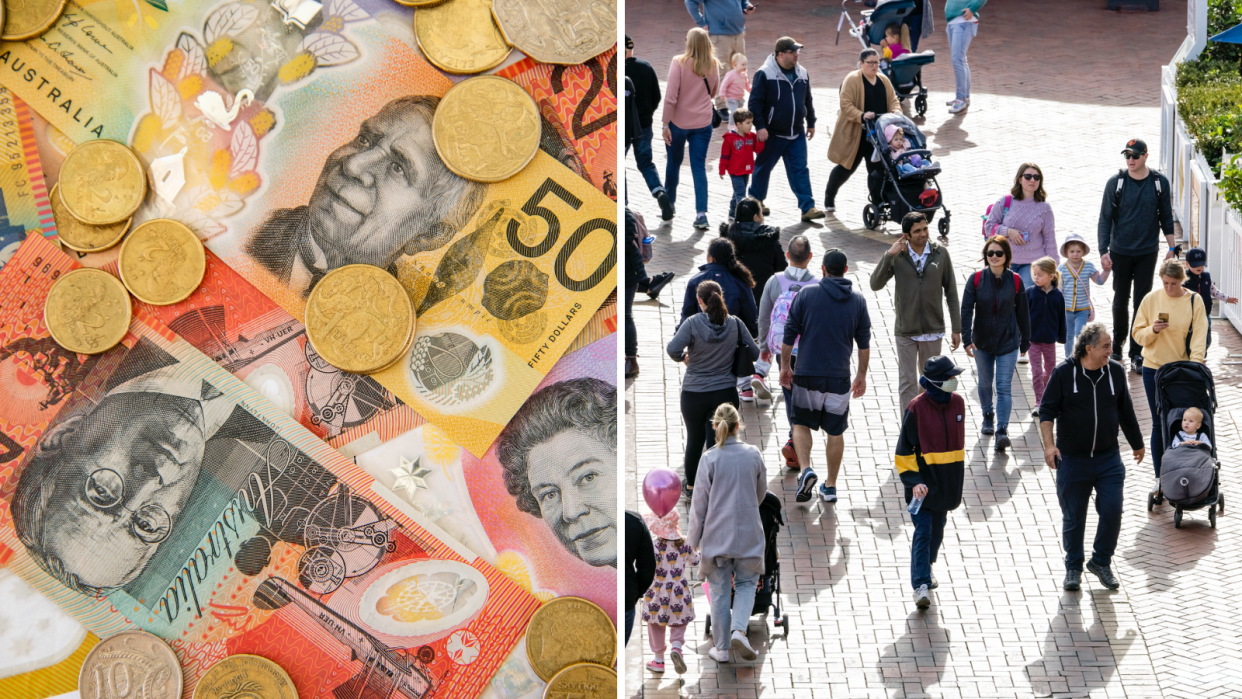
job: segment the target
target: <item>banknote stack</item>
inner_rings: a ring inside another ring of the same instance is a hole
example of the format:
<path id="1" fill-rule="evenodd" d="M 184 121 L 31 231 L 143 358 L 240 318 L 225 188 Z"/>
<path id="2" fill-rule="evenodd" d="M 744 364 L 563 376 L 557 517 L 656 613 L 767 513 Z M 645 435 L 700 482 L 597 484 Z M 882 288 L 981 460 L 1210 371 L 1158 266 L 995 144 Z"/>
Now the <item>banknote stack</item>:
<path id="1" fill-rule="evenodd" d="M 0 173 L 0 643 L 14 651 L 0 658 L 0 697 L 126 697 L 139 687 L 152 697 L 485 697 L 501 699 L 615 695 L 617 546 L 616 475 L 616 6 L 611 0 L 401 0 L 142 0 L 133 4 L 6 0 L 0 58 L 0 119 L 9 166 Z"/>

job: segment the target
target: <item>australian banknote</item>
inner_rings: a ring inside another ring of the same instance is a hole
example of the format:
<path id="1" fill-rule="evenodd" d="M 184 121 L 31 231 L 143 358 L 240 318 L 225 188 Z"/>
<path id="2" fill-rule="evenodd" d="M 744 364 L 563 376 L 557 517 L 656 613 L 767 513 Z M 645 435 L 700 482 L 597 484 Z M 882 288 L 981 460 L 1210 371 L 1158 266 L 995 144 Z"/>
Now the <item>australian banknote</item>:
<path id="1" fill-rule="evenodd" d="M 190 689 L 210 664 L 232 653 L 255 653 L 273 659 L 291 674 L 301 696 L 477 696 L 518 641 L 537 600 L 262 397 L 139 309 L 122 345 L 91 358 L 58 351 L 41 319 L 47 291 L 55 279 L 76 265 L 45 239 L 32 235 L 0 274 L 0 381 L 10 389 L 0 409 L 0 429 L 10 447 L 0 470 L 0 549 L 13 571 L 100 637 L 136 626 L 167 639 L 180 655 Z"/>
<path id="2" fill-rule="evenodd" d="M 55 235 L 55 227 L 47 197 L 47 188 L 40 168 L 30 110 L 24 102 L 6 89 L 0 88 L 0 157 L 3 161 L 3 167 L 0 171 L 0 268 L 14 254 L 30 231 Z"/>

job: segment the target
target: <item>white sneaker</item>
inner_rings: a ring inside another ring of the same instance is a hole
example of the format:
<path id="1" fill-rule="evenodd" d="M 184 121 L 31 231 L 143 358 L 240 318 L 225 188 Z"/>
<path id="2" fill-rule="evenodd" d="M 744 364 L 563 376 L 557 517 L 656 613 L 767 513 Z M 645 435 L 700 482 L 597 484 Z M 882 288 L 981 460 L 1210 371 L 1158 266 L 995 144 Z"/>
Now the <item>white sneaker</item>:
<path id="1" fill-rule="evenodd" d="M 741 659 L 748 661 L 756 660 L 757 654 L 751 646 L 745 634 L 740 631 L 733 631 L 731 639 L 731 649 L 738 654 Z"/>
<path id="2" fill-rule="evenodd" d="M 712 659 L 720 663 L 729 663 L 729 650 L 719 650 L 715 647 L 709 648 L 708 654 Z"/>
<path id="3" fill-rule="evenodd" d="M 755 397 L 764 401 L 772 401 L 772 395 L 763 376 L 756 374 L 751 378 L 751 386 Z"/>
<path id="4" fill-rule="evenodd" d="M 926 609 L 931 605 L 931 601 L 927 585 L 921 585 L 914 593 L 914 602 L 919 609 Z"/>
<path id="5" fill-rule="evenodd" d="M 949 113 L 954 114 L 959 113 L 965 110 L 968 106 L 968 102 L 955 100 L 949 108 Z"/>
<path id="6" fill-rule="evenodd" d="M 1017 361 L 1018 364 L 1029 364 L 1029 357 L 1025 354 L 1021 354 Z"/>

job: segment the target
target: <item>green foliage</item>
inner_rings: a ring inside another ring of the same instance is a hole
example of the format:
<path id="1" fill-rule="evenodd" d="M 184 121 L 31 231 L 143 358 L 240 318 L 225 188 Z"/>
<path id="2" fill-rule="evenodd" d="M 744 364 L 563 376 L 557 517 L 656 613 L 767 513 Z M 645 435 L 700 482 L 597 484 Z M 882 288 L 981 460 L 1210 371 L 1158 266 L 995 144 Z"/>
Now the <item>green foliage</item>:
<path id="1" fill-rule="evenodd" d="M 1178 64 L 1175 80 L 1176 87 L 1179 92 L 1185 88 L 1213 84 L 1242 84 L 1242 74 L 1237 63 L 1208 57 L 1206 52 L 1196 59 Z"/>
<path id="2" fill-rule="evenodd" d="M 1242 211 L 1242 155 L 1233 155 L 1227 163 L 1223 164 L 1217 188 L 1228 205 L 1236 211 Z"/>
<path id="3" fill-rule="evenodd" d="M 1184 87 L 1178 91 L 1178 113 L 1185 125 L 1188 133 L 1196 141 L 1196 148 L 1215 170 L 1219 166 L 1223 149 L 1233 153 L 1242 153 L 1242 82 L 1220 83 Z"/>
<path id="4" fill-rule="evenodd" d="M 1209 0 L 1207 11 L 1207 31 L 1209 38 L 1242 23 L 1242 0 Z M 1236 66 L 1242 63 L 1242 45 L 1238 44 L 1220 43 L 1209 41 L 1202 54 L 1213 60 L 1228 62 Z"/>

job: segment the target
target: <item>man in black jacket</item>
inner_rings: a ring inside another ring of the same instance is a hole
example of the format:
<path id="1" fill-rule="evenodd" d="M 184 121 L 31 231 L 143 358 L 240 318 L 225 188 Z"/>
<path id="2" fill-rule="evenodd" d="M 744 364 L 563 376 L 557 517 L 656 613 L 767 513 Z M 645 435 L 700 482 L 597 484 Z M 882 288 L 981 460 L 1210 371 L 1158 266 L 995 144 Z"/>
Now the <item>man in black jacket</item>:
<path id="1" fill-rule="evenodd" d="M 672 220 L 674 210 L 662 184 L 652 158 L 652 127 L 654 110 L 661 104 L 662 96 L 657 75 L 649 63 L 633 56 L 634 43 L 627 34 L 625 40 L 625 76 L 627 80 L 627 97 L 631 97 L 628 82 L 633 81 L 632 99 L 637 112 L 632 143 L 628 132 L 630 127 L 627 122 L 627 133 L 626 154 L 633 145 L 637 165 L 651 193 L 657 200 L 664 221 Z"/>
<path id="2" fill-rule="evenodd" d="M 1134 311 L 1152 288 L 1162 231 L 1168 248 L 1164 259 L 1171 259 L 1175 252 L 1174 229 L 1170 184 L 1167 178 L 1146 166 L 1149 151 L 1142 140 L 1130 139 L 1122 152 L 1125 156 L 1127 167 L 1109 179 L 1106 184 L 1097 229 L 1102 264 L 1106 270 L 1112 270 L 1114 288 L 1113 311 L 1113 359 L 1120 361 L 1125 338 L 1130 335 L 1130 312 L 1131 298 Z M 1128 357 L 1135 372 L 1142 373 L 1141 346 L 1131 337 L 1129 341 Z"/>
<path id="3" fill-rule="evenodd" d="M 1084 535 L 1088 504 L 1093 490 L 1099 520 L 1091 560 L 1086 563 L 1086 570 L 1096 575 L 1104 586 L 1116 590 L 1119 586 L 1110 568 L 1120 531 L 1125 470 L 1120 453 L 1118 431 L 1124 432 L 1137 464 L 1144 457 L 1143 436 L 1130 397 L 1124 366 L 1109 357 L 1113 349 L 1112 340 L 1103 323 L 1088 324 L 1077 338 L 1072 357 L 1058 366 L 1052 373 L 1040 407 L 1040 424 L 1046 463 L 1056 471 L 1057 492 L 1063 515 L 1063 542 L 1067 570 L 1063 585 L 1066 591 L 1079 590 L 1084 558 Z M 1055 442 L 1053 436 L 1053 421 L 1057 423 Z"/>
<path id="4" fill-rule="evenodd" d="M 627 645 L 632 631 L 635 615 L 635 605 L 644 596 L 654 579 L 656 563 L 653 540 L 646 524 L 638 513 L 626 509 L 625 514 L 626 531 L 625 588 L 625 641 Z"/>

